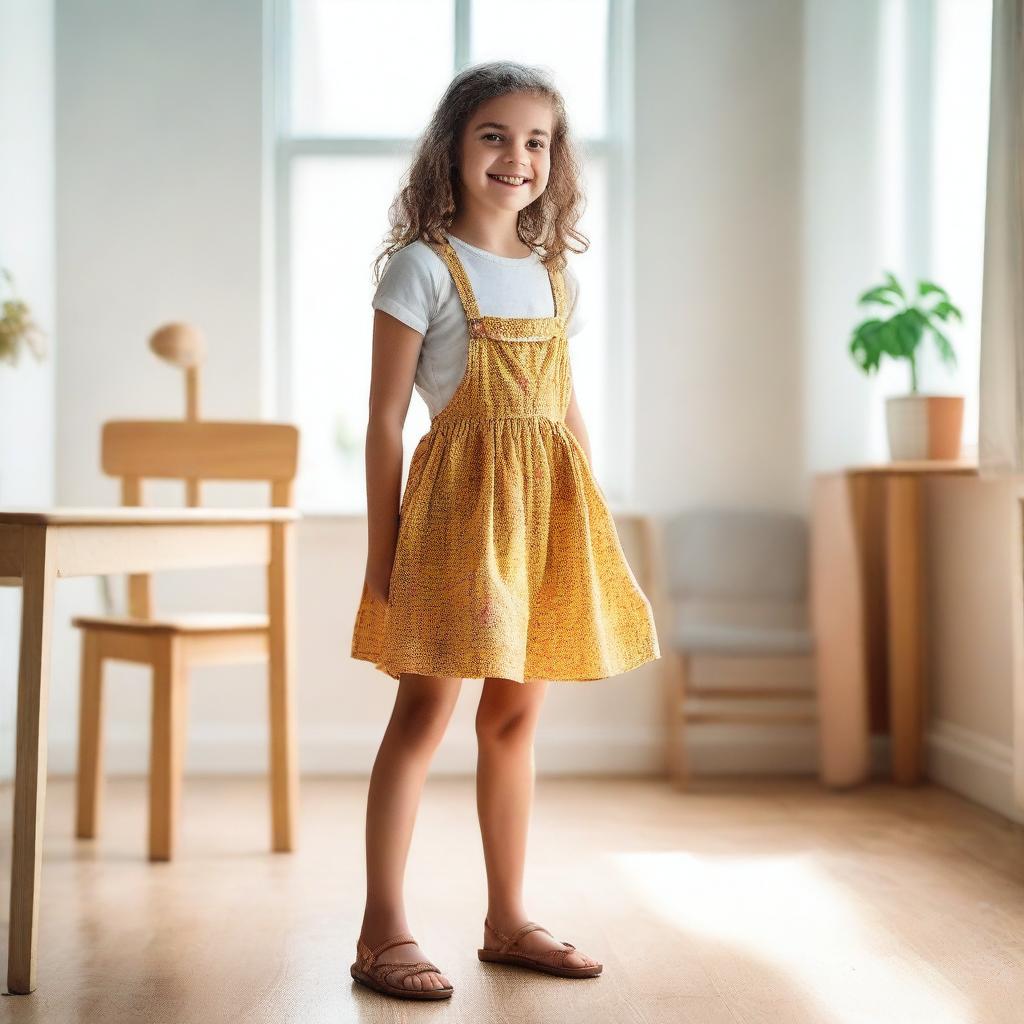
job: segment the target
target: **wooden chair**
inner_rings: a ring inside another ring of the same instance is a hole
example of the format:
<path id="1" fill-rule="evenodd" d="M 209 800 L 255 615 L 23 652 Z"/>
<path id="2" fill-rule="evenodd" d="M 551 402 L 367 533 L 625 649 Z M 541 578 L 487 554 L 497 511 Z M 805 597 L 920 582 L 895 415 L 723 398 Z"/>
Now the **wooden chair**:
<path id="1" fill-rule="evenodd" d="M 807 523 L 797 514 L 768 510 L 717 508 L 687 509 L 661 522 L 648 521 L 649 574 L 654 581 L 650 595 L 658 626 L 663 656 L 667 772 L 674 786 L 685 790 L 692 776 L 685 737 L 690 726 L 703 723 L 802 724 L 817 722 L 814 646 L 808 611 L 808 562 Z M 693 685 L 694 666 L 702 659 L 734 672 L 759 666 L 785 682 L 731 679 L 728 685 Z M 769 713 L 762 705 L 772 701 L 788 701 L 797 706 Z"/>
<path id="2" fill-rule="evenodd" d="M 177 836 L 185 744 L 189 671 L 194 665 L 268 662 L 270 745 L 277 756 L 271 758 L 271 784 L 274 851 L 293 849 L 292 817 L 281 810 L 294 804 L 293 696 L 289 671 L 269 657 L 272 618 L 265 614 L 208 613 L 160 616 L 153 613 L 149 575 L 128 576 L 128 615 L 76 616 L 72 624 L 83 631 L 76 808 L 76 836 L 93 839 L 99 826 L 102 771 L 102 678 L 104 661 L 119 660 L 149 665 L 153 669 L 149 790 L 149 860 L 170 861 Z M 187 418 L 183 420 L 106 422 L 102 432 L 102 470 L 121 479 L 122 505 L 141 506 L 143 479 L 185 479 L 187 505 L 199 506 L 202 480 L 268 481 L 272 506 L 292 506 L 300 434 L 294 425 L 264 422 L 198 420 L 198 366 L 203 352 L 199 336 L 182 325 L 171 325 L 151 338 L 154 351 L 187 370 Z M 271 555 L 268 565 L 268 601 L 292 592 L 289 580 L 274 579 L 274 573 L 292 574 L 290 523 L 272 526 Z"/>

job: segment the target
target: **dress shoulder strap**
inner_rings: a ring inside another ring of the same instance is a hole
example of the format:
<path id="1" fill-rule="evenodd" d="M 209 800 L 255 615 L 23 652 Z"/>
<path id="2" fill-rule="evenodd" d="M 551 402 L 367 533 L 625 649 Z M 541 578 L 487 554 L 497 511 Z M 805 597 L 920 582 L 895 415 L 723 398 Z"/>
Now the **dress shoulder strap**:
<path id="1" fill-rule="evenodd" d="M 472 321 L 482 318 L 467 274 L 452 245 L 446 241 L 442 244 L 427 242 L 446 264 L 454 280 L 462 304 L 468 319 Z"/>
<path id="2" fill-rule="evenodd" d="M 554 303 L 555 317 L 560 319 L 565 315 L 567 306 L 567 297 L 564 276 L 561 270 L 555 270 L 548 267 L 548 274 L 551 285 Z"/>

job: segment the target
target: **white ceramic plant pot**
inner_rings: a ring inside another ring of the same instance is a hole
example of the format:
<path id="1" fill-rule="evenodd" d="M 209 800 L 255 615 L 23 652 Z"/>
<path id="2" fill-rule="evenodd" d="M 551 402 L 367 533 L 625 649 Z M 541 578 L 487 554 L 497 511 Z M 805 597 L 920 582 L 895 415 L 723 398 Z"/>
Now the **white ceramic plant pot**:
<path id="1" fill-rule="evenodd" d="M 951 396 L 913 394 L 902 396 L 894 396 L 886 399 L 887 432 L 891 459 L 895 461 L 902 460 L 955 459 L 960 457 L 964 402 L 963 396 Z"/>

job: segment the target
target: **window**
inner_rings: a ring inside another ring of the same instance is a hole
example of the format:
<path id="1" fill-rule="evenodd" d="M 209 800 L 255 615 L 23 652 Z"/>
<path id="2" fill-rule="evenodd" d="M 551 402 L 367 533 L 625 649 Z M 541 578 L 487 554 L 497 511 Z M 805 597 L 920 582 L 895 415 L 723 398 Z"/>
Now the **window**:
<path id="1" fill-rule="evenodd" d="M 276 33 L 276 191 L 277 414 L 300 425 L 303 455 L 296 487 L 299 506 L 310 511 L 365 512 L 364 446 L 372 344 L 372 266 L 389 226 L 387 213 L 415 143 L 452 76 L 467 65 L 497 58 L 546 66 L 562 91 L 583 156 L 587 206 L 579 227 L 591 241 L 590 251 L 572 259 L 589 323 L 571 344 L 574 381 L 591 439 L 596 472 L 610 500 L 624 496 L 628 443 L 622 397 L 628 390 L 626 293 L 628 246 L 608 244 L 627 230 L 625 61 L 626 0 L 520 0 L 510 18 L 508 5 L 491 0 L 281 0 Z M 418 438 L 430 427 L 426 406 L 414 391 L 404 431 L 405 469 Z"/>
<path id="2" fill-rule="evenodd" d="M 957 0 L 938 0 L 934 7 L 933 95 L 931 108 L 932 142 L 932 171 L 930 183 L 931 243 L 930 271 L 934 279 L 947 290 L 964 315 L 964 325 L 953 325 L 952 337 L 959 361 L 954 371 L 939 365 L 931 338 L 927 347 L 928 368 L 933 371 L 927 381 L 939 392 L 965 395 L 963 438 L 964 455 L 976 455 L 978 438 L 981 324 L 992 30 L 992 2 L 988 0 L 965 4 Z"/>
<path id="3" fill-rule="evenodd" d="M 992 0 L 937 0 L 929 5 L 888 4 L 882 10 L 881 90 L 882 169 L 887 184 L 882 196 L 884 267 L 896 270 L 905 284 L 916 290 L 917 278 L 929 279 L 946 289 L 965 317 L 962 325 L 952 321 L 944 328 L 957 354 L 957 366 L 951 369 L 942 362 L 929 332 L 917 349 L 920 393 L 964 395 L 963 457 L 976 457 L 978 434 L 981 305 L 986 193 L 992 15 Z M 879 373 L 879 394 L 905 393 L 911 384 L 906 364 L 888 360 Z M 874 451 L 887 458 L 884 416 L 873 419 Z"/>

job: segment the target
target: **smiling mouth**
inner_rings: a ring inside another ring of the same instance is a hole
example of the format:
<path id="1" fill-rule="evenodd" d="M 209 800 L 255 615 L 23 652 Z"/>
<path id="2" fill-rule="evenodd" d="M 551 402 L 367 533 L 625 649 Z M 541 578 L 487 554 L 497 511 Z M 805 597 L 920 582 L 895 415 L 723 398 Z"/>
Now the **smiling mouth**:
<path id="1" fill-rule="evenodd" d="M 532 180 L 523 176 L 513 176 L 497 175 L 488 173 L 488 177 L 493 180 L 508 187 L 517 188 Z"/>

